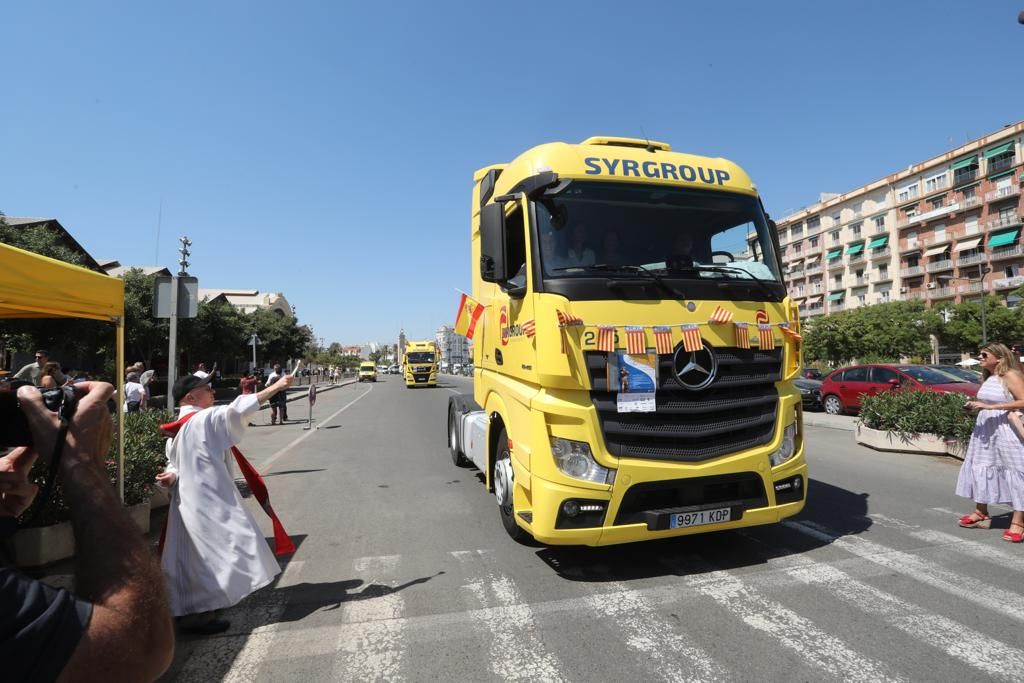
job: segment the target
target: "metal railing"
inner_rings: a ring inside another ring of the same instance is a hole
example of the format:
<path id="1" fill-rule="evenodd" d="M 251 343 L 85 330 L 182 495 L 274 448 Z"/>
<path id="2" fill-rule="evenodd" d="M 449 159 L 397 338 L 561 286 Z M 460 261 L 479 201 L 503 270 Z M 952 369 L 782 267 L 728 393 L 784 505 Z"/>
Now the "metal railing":
<path id="1" fill-rule="evenodd" d="M 851 265 L 855 263 L 864 261 L 865 255 L 863 251 L 855 254 L 849 254 L 848 261 Z"/>
<path id="2" fill-rule="evenodd" d="M 957 288 L 960 294 L 970 294 L 981 293 L 983 290 L 982 283 L 978 282 L 972 282 L 972 283 L 961 285 Z"/>
<path id="3" fill-rule="evenodd" d="M 902 295 L 905 300 L 925 300 L 925 293 L 922 291 L 917 291 L 915 292 L 910 292 L 906 294 Z"/>
<path id="4" fill-rule="evenodd" d="M 991 249 L 990 256 L 991 260 L 998 260 L 1015 257 L 1024 254 L 1024 248 L 1020 245 L 1015 245 L 1011 246 Z"/>
<path id="5" fill-rule="evenodd" d="M 869 284 L 870 280 L 870 276 L 863 276 L 865 277 L 854 278 L 853 286 L 864 286 Z"/>
<path id="6" fill-rule="evenodd" d="M 952 270 L 954 266 L 954 262 L 949 259 L 944 259 L 944 260 L 926 264 L 926 272 L 931 273 L 947 270 Z"/>
<path id="7" fill-rule="evenodd" d="M 978 170 L 976 167 L 968 171 L 955 171 L 954 176 L 953 185 L 956 187 L 972 182 L 978 177 Z"/>
<path id="8" fill-rule="evenodd" d="M 904 278 L 909 277 L 920 275 L 924 273 L 924 268 L 920 266 L 915 266 L 906 268 L 900 270 L 900 276 Z"/>
<path id="9" fill-rule="evenodd" d="M 907 240 L 901 244 L 900 248 L 900 252 L 920 249 L 921 243 L 916 239 Z"/>
<path id="10" fill-rule="evenodd" d="M 822 271 L 822 267 L 819 263 L 818 265 L 809 265 L 805 267 L 805 274 L 808 275 L 816 273 L 820 273 Z"/>
<path id="11" fill-rule="evenodd" d="M 989 160 L 987 166 L 987 174 L 990 175 L 1011 169 L 1016 163 L 1016 157 L 1012 154 L 1011 156 Z"/>
<path id="12" fill-rule="evenodd" d="M 964 197 L 959 203 L 963 209 L 968 209 L 972 208 L 981 204 L 981 198 L 977 196 L 972 196 L 970 197 Z"/>
<path id="13" fill-rule="evenodd" d="M 1020 195 L 1020 186 L 1016 184 L 1012 184 L 1009 186 L 998 189 L 985 193 L 985 201 L 990 202 L 1009 197 Z"/>
<path id="14" fill-rule="evenodd" d="M 1012 276 L 1014 277 L 996 279 L 992 281 L 992 287 L 995 289 L 1014 289 L 1024 284 L 1024 276 Z"/>
<path id="15" fill-rule="evenodd" d="M 1011 213 L 1002 215 L 989 219 L 986 223 L 987 230 L 995 230 L 1006 227 L 1010 227 L 1018 225 L 1021 223 L 1021 219 L 1019 215 L 1015 213 Z"/>
<path id="16" fill-rule="evenodd" d="M 938 298 L 950 298 L 956 295 L 957 291 L 956 287 L 948 286 L 950 287 L 944 287 L 928 290 L 928 297 L 933 299 Z"/>
<path id="17" fill-rule="evenodd" d="M 886 247 L 881 249 L 872 249 L 870 255 L 871 259 L 876 259 L 887 258 L 891 257 L 892 252 L 890 248 Z"/>
<path id="18" fill-rule="evenodd" d="M 893 278 L 888 270 L 882 271 L 880 270 L 873 280 L 877 283 L 891 281 Z"/>
<path id="19" fill-rule="evenodd" d="M 985 262 L 986 256 L 982 253 L 959 257 L 956 261 L 957 267 L 963 267 Z"/>

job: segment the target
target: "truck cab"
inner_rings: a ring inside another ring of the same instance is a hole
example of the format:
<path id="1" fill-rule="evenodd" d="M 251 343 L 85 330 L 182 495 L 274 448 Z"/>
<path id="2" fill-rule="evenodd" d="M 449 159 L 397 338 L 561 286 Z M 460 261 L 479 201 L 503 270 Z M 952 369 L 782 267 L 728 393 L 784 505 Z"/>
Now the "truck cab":
<path id="1" fill-rule="evenodd" d="M 474 394 L 452 397 L 449 406 L 449 446 L 456 464 L 478 466 L 495 495 L 503 527 L 513 539 L 531 536 L 546 544 L 606 545 L 777 522 L 803 509 L 807 483 L 800 395 L 791 384 L 802 366 L 798 313 L 784 286 L 776 232 L 746 171 L 731 161 L 673 152 L 669 144 L 630 138 L 593 137 L 580 144 L 552 143 L 533 148 L 509 163 L 478 170 L 471 203 L 472 298 L 485 308 L 473 342 Z"/>
<path id="2" fill-rule="evenodd" d="M 362 382 L 366 381 L 377 382 L 377 369 L 375 363 L 367 361 L 360 364 L 358 375 L 358 381 Z"/>
<path id="3" fill-rule="evenodd" d="M 440 352 L 435 341 L 421 341 L 417 342 L 409 342 L 406 347 L 403 361 L 405 382 L 408 389 L 419 386 L 436 387 L 440 360 Z"/>

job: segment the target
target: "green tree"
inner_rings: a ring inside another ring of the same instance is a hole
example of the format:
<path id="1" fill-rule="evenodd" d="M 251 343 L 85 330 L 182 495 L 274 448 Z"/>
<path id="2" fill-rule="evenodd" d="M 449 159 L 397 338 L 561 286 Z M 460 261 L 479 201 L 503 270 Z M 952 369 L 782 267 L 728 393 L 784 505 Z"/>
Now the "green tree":
<path id="1" fill-rule="evenodd" d="M 807 323 L 805 338 L 805 359 L 810 362 L 825 361 L 833 366 L 854 360 L 893 361 L 903 357 L 927 356 L 930 351 L 929 335 L 939 330 L 940 319 L 937 313 L 926 308 L 922 301 L 898 301 L 858 308 L 845 312 L 813 319 Z"/>
<path id="2" fill-rule="evenodd" d="M 153 318 L 153 293 L 155 276 L 145 274 L 139 269 L 132 268 L 122 275 L 125 285 L 125 342 L 128 361 L 141 360 L 152 368 L 155 356 L 165 357 L 169 339 L 169 320 Z"/>
<path id="3" fill-rule="evenodd" d="M 221 368 L 225 367 L 227 360 L 245 355 L 246 345 L 249 336 L 247 316 L 239 312 L 230 304 L 224 301 L 199 302 L 196 318 L 179 320 L 179 346 L 192 363 L 205 362 L 208 369 L 212 369 L 213 363 L 217 363 Z"/>
<path id="4" fill-rule="evenodd" d="M 962 352 L 973 352 L 981 343 L 982 338 L 981 323 L 981 303 L 978 299 L 944 307 L 947 312 L 948 321 L 939 328 L 938 335 L 942 344 Z M 993 295 L 985 298 L 986 327 L 988 340 L 1009 344 L 1016 343 L 1024 334 L 1024 316 L 1019 309 L 1010 309 L 1002 305 L 1001 300 Z"/>

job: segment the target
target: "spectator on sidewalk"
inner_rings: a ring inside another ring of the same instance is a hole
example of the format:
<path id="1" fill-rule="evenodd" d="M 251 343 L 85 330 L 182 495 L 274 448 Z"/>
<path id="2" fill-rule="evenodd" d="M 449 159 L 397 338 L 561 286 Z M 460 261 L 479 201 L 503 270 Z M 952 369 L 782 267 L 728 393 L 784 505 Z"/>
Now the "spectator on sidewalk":
<path id="1" fill-rule="evenodd" d="M 258 383 L 257 380 L 253 374 L 252 370 L 247 370 L 239 382 L 239 389 L 241 394 L 246 395 L 256 393 L 256 388 Z"/>
<path id="2" fill-rule="evenodd" d="M 141 383 L 139 375 L 134 371 L 127 374 L 124 390 L 124 402 L 123 409 L 125 413 L 135 413 L 147 409 L 147 404 L 145 388 Z"/>
<path id="3" fill-rule="evenodd" d="M 49 360 L 48 351 L 42 349 L 35 352 L 34 361 L 20 368 L 14 376 L 14 379 L 29 381 L 34 385 L 38 387 L 42 386 L 43 371 Z M 63 385 L 65 381 L 63 375 L 59 373 L 59 364 L 58 371 L 59 376 L 54 378 L 58 386 Z"/>
<path id="4" fill-rule="evenodd" d="M 285 390 L 273 396 L 270 402 L 271 414 L 271 425 L 276 424 L 279 417 L 282 425 L 288 420 L 287 411 L 287 396 Z M 273 365 L 273 372 L 268 376 L 265 386 L 269 387 L 275 383 L 284 376 L 280 364 Z"/>
<path id="5" fill-rule="evenodd" d="M 0 558 L 0 612 L 4 619 L 0 644 L 0 678 L 6 681 L 156 680 L 170 664 L 174 647 L 174 634 L 160 572 L 150 549 L 116 496 L 103 465 L 114 431 L 107 404 L 114 392 L 110 384 L 93 382 L 74 385 L 79 407 L 70 420 L 58 471 L 70 512 L 76 547 L 75 593 L 54 588 L 15 571 L 6 558 Z M 0 537 L 9 537 L 17 527 L 17 517 L 29 509 L 38 492 L 28 475 L 39 453 L 52 454 L 58 437 L 60 418 L 44 406 L 40 392 L 24 386 L 17 395 L 31 431 L 35 448 L 19 447 L 0 458 Z"/>

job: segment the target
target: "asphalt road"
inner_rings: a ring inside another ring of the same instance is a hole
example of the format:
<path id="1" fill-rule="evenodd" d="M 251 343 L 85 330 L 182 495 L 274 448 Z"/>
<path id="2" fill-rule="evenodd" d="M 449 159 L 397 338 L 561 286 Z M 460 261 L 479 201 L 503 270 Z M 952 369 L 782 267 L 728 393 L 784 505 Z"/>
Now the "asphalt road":
<path id="1" fill-rule="evenodd" d="M 971 508 L 952 493 L 959 463 L 946 458 L 878 453 L 855 445 L 851 432 L 809 427 L 807 437 L 811 476 L 809 503 L 801 516 L 781 525 L 600 549 L 552 548 L 514 544 L 503 533 L 492 494 L 486 493 L 475 470 L 453 467 L 444 438 L 449 392 L 469 392 L 469 379 L 446 377 L 442 388 L 408 390 L 397 376 L 384 376 L 378 384 L 357 384 L 320 392 L 315 412 L 320 429 L 304 431 L 301 424 L 255 427 L 241 447 L 267 476 L 274 505 L 299 546 L 277 582 L 227 612 L 233 628 L 221 637 L 181 640 L 168 681 L 555 680 L 582 681 L 663 680 L 779 681 L 868 680 L 1024 680 L 1024 598 L 1019 591 L 1024 547 L 1000 541 L 1009 516 L 1001 515 L 992 531 L 959 529 L 954 519 Z M 304 404 L 294 403 L 290 417 L 306 417 Z"/>

